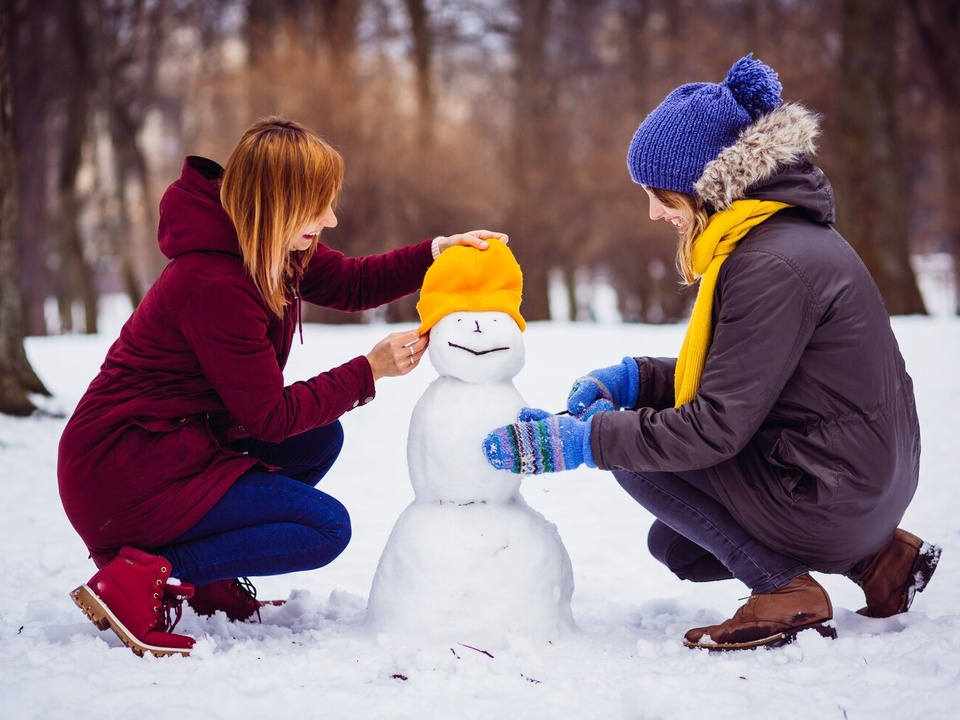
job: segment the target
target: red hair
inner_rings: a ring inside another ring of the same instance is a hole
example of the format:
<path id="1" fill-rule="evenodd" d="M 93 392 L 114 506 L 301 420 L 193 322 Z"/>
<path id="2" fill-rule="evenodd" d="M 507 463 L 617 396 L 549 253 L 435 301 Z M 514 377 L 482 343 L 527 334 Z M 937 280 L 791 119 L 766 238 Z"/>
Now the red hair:
<path id="1" fill-rule="evenodd" d="M 315 250 L 315 244 L 305 251 L 293 251 L 290 244 L 297 232 L 310 223 L 319 220 L 336 199 L 342 187 L 344 168 L 343 158 L 337 151 L 311 131 L 298 123 L 283 117 L 272 116 L 259 119 L 247 129 L 227 161 L 221 185 L 221 203 L 235 226 L 245 267 L 270 308 L 279 316 L 289 302 L 285 284 L 298 272 L 305 268 Z"/>

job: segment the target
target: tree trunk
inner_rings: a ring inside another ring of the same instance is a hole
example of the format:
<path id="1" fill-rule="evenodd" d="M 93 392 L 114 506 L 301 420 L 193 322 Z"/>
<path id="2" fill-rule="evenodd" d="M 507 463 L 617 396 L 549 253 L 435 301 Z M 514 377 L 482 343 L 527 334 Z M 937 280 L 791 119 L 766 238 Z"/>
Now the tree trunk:
<path id="1" fill-rule="evenodd" d="M 54 295 L 49 269 L 49 257 L 52 249 L 49 240 L 49 202 L 51 133 L 49 129 L 49 104 L 53 94 L 50 68 L 57 67 L 60 61 L 50 58 L 50 42 L 46 19 L 57 12 L 57 0 L 35 0 L 25 3 L 12 1 L 7 4 L 18 7 L 14 17 L 16 28 L 9 37 L 7 62 L 11 74 L 17 109 L 14 118 L 14 144 L 17 155 L 17 179 L 19 186 L 18 259 L 24 333 L 28 335 L 46 335 L 47 331 L 44 309 L 46 300 Z"/>
<path id="2" fill-rule="evenodd" d="M 953 259 L 954 309 L 956 314 L 960 315 L 960 202 L 956 201 L 955 189 L 960 187 L 960 145 L 957 141 L 960 136 L 960 96 L 954 95 L 950 106 L 945 109 L 945 142 L 947 154 L 947 177 L 948 199 L 945 220 L 949 235 L 950 251 Z"/>
<path id="3" fill-rule="evenodd" d="M 960 203 L 956 199 L 956 191 L 960 184 L 960 145 L 957 141 L 960 136 L 960 76 L 956 70 L 960 65 L 960 44 L 956 41 L 960 33 L 960 3 L 941 0 L 908 0 L 907 5 L 920 39 L 919 45 L 933 77 L 934 90 L 944 109 L 944 124 L 946 180 L 946 201 L 944 205 L 945 219 L 953 261 L 955 282 L 955 311 L 960 315 Z"/>
<path id="4" fill-rule="evenodd" d="M 122 261 L 122 274 L 126 291 L 133 307 L 137 307 L 142 299 L 145 291 L 144 275 L 156 275 L 163 266 L 154 244 L 144 247 L 142 235 L 135 235 L 136 230 L 130 216 L 130 198 L 125 188 L 132 179 L 140 186 L 141 213 L 147 220 L 145 226 L 154 230 L 158 224 L 156 206 L 151 200 L 155 198 L 146 159 L 137 139 L 138 121 L 131 115 L 130 108 L 114 96 L 109 99 L 108 113 L 110 133 L 114 151 L 114 174 L 118 189 L 119 251 Z"/>
<path id="5" fill-rule="evenodd" d="M 62 263 L 57 296 L 60 309 L 61 329 L 73 330 L 73 306 L 79 301 L 84 309 L 84 333 L 97 334 L 98 305 L 93 269 L 85 257 L 79 225 L 81 203 L 77 189 L 77 176 L 82 162 L 82 149 L 87 136 L 88 111 L 90 90 L 90 69 L 87 24 L 83 16 L 83 2 L 67 3 L 61 20 L 62 48 L 70 75 L 65 85 L 66 110 L 60 148 L 60 165 L 57 185 L 58 201 L 56 226 Z"/>
<path id="6" fill-rule="evenodd" d="M 433 45 L 429 23 L 429 12 L 424 0 L 406 0 L 406 5 L 411 24 L 411 31 L 413 42 L 413 58 L 416 71 L 416 82 L 419 114 L 418 123 L 418 140 L 420 152 L 428 152 L 434 137 L 435 111 L 432 78 L 432 63 Z"/>
<path id="7" fill-rule="evenodd" d="M 546 176 L 554 160 L 549 151 L 550 86 L 546 74 L 546 43 L 548 36 L 548 24 L 552 0 L 524 0 L 519 3 L 520 24 L 516 39 L 517 71 L 514 119 L 515 127 L 513 154 L 515 189 L 510 232 L 517 236 L 517 242 L 511 246 L 523 270 L 524 284 L 522 311 L 526 321 L 549 320 L 548 282 L 550 235 L 546 230 L 545 218 L 548 208 Z"/>
<path id="8" fill-rule="evenodd" d="M 23 342 L 22 308 L 18 285 L 17 236 L 18 185 L 14 142 L 12 84 L 8 61 L 11 44 L 11 0 L 0 0 L 0 413 L 21 416 L 31 415 L 37 409 L 28 396 L 31 392 L 50 395 L 33 370 L 25 353 Z"/>
<path id="9" fill-rule="evenodd" d="M 890 315 L 900 315 L 926 312 L 910 263 L 905 199 L 907 191 L 899 149 L 897 115 L 898 89 L 896 55 L 900 0 L 877 0 L 869 3 L 858 0 L 844 0 L 842 28 L 840 123 L 840 147 L 841 163 L 839 225 L 870 271 L 878 285 Z"/>
<path id="10" fill-rule="evenodd" d="M 275 55 L 275 40 L 280 24 L 279 15 L 280 9 L 274 0 L 249 0 L 247 6 L 246 23 L 244 28 L 246 43 L 249 49 L 248 60 L 249 66 L 256 70 L 248 76 L 248 87 L 245 98 L 249 107 L 240 111 L 255 117 L 276 113 L 283 87 L 277 82 L 267 82 L 263 79 L 273 73 L 276 64 Z"/>

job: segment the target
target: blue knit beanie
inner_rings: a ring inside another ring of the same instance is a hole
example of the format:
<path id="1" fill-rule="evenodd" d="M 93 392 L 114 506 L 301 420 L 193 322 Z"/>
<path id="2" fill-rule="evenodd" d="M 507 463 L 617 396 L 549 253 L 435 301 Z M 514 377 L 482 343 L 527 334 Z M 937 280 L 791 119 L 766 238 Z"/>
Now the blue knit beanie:
<path id="1" fill-rule="evenodd" d="M 680 86 L 670 93 L 643 121 L 635 132 L 628 151 L 627 163 L 633 181 L 651 187 L 693 194 L 694 184 L 701 176 L 706 165 L 717 157 L 722 150 L 734 144 L 744 129 L 780 104 L 782 87 L 772 69 L 758 60 L 754 60 L 751 53 L 737 61 L 731 68 L 723 83 L 693 83 Z"/>

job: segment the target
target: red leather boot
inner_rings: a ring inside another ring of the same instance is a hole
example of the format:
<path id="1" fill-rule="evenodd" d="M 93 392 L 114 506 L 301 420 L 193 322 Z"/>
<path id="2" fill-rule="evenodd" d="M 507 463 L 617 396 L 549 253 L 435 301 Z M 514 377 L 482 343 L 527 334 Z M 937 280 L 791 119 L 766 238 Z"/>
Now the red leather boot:
<path id="1" fill-rule="evenodd" d="M 208 616 L 218 611 L 224 612 L 230 620 L 244 621 L 256 615 L 259 619 L 260 608 L 268 605 L 279 606 L 284 604 L 283 600 L 263 601 L 257 600 L 255 586 L 246 578 L 221 580 L 196 587 L 193 596 L 187 601 L 197 614 Z"/>
<path id="2" fill-rule="evenodd" d="M 123 547 L 117 557 L 102 568 L 85 584 L 80 586 L 70 593 L 74 601 L 100 630 L 112 629 L 127 646 L 141 657 L 147 651 L 158 657 L 175 654 L 188 655 L 195 642 L 193 638 L 172 632 L 181 616 L 182 602 L 194 593 L 193 586 L 170 578 L 171 565 L 165 558 L 130 547 Z"/>

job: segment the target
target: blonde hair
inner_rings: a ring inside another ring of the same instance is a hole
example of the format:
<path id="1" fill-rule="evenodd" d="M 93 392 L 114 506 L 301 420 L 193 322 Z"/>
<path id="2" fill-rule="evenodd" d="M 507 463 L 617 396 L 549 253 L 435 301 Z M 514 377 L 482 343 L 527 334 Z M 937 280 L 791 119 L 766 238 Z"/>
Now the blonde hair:
<path id="1" fill-rule="evenodd" d="M 306 267 L 316 248 L 316 242 L 306 251 L 294 251 L 290 244 L 297 232 L 310 223 L 319 220 L 336 199 L 342 187 L 344 167 L 342 156 L 314 133 L 298 123 L 279 115 L 260 119 L 248 127 L 226 163 L 220 190 L 221 203 L 235 225 L 245 268 L 272 311 L 281 317 L 289 301 L 285 284 Z"/>
<path id="2" fill-rule="evenodd" d="M 676 265 L 685 285 L 692 285 L 698 279 L 694 272 L 692 264 L 692 247 L 695 241 L 706 227 L 709 220 L 709 210 L 706 204 L 699 196 L 691 194 L 657 188 L 648 187 L 649 192 L 663 205 L 678 212 L 686 229 L 679 239 L 676 261 Z"/>

